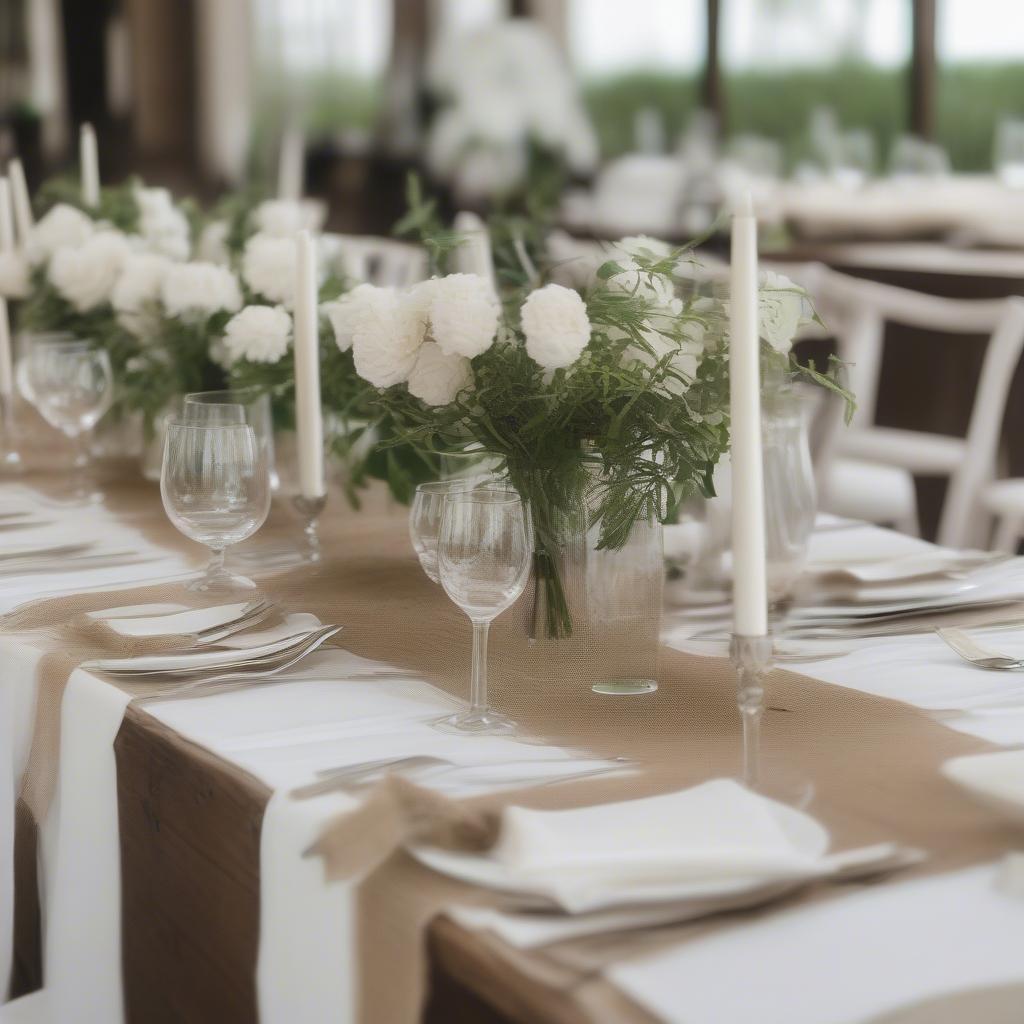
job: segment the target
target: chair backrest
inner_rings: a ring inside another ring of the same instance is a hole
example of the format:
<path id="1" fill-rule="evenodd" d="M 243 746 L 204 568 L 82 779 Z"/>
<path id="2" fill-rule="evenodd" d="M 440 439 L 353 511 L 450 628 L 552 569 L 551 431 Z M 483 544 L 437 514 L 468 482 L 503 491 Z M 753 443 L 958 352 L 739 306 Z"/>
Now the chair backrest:
<path id="1" fill-rule="evenodd" d="M 886 323 L 892 323 L 950 334 L 989 338 L 970 414 L 963 458 L 951 476 L 939 524 L 938 539 L 940 543 L 958 547 L 972 541 L 972 516 L 980 489 L 994 474 L 1000 432 L 1012 378 L 1024 347 L 1024 299 L 1017 297 L 995 300 L 963 300 L 938 297 L 827 271 L 819 275 L 816 295 L 832 309 L 840 311 L 836 323 L 840 357 L 850 365 L 850 385 L 859 403 L 854 427 L 868 427 L 874 423 Z"/>
<path id="2" fill-rule="evenodd" d="M 384 286 L 404 287 L 424 280 L 428 275 L 429 264 L 426 253 L 421 246 L 384 237 L 347 235 L 326 232 L 323 236 L 325 243 L 337 251 L 337 257 L 346 274 L 357 281 Z"/>

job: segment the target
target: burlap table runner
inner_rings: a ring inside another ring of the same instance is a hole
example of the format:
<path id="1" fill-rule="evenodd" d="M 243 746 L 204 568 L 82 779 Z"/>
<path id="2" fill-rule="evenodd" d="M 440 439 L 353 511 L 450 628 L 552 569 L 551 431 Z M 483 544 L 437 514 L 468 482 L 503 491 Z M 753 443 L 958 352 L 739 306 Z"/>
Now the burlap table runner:
<path id="1" fill-rule="evenodd" d="M 765 735 L 766 757 L 784 753 L 788 766 L 814 780 L 819 795 L 812 811 L 831 829 L 835 848 L 893 838 L 928 850 L 932 858 L 922 870 L 940 871 L 995 856 L 1007 846 L 1007 834 L 939 777 L 938 766 L 947 758 L 988 748 L 984 743 L 953 732 L 906 705 L 831 686 L 782 669 L 769 679 Z M 737 774 L 740 731 L 734 705 L 734 678 L 728 662 L 663 650 L 657 693 L 624 698 L 595 695 L 585 684 L 578 649 L 528 644 L 521 609 L 512 609 L 495 623 L 490 644 L 492 702 L 518 720 L 524 735 L 639 760 L 643 771 L 631 778 L 614 777 L 487 798 L 471 807 L 486 820 L 511 800 L 534 807 L 567 807 L 669 791 L 718 775 Z M 275 600 L 345 626 L 341 644 L 356 654 L 412 669 L 448 691 L 464 696 L 468 685 L 470 630 L 468 620 L 419 569 L 406 536 L 404 515 L 348 515 L 335 495 L 323 522 L 325 560 L 312 572 L 308 567 L 262 579 L 261 585 Z M 454 902 L 494 902 L 495 896 L 433 875 L 397 849 L 411 819 L 430 825 L 448 813 L 408 795 L 399 811 L 388 797 L 372 804 L 360 816 L 335 822 L 321 845 L 329 872 L 369 871 L 360 887 L 357 949 L 360 960 L 360 1014 L 364 1021 L 415 1020 L 422 1002 L 425 971 L 423 929 L 439 911 Z M 559 969 L 573 986 L 606 963 L 637 950 L 637 936 L 608 936 L 602 941 L 582 941 L 539 953 L 547 970 Z M 163 517 L 154 488 L 142 484 L 115 488 L 109 502 L 114 511 L 134 510 L 133 524 L 167 546 L 184 544 Z M 167 599 L 164 587 L 82 595 L 49 608 L 36 606 L 33 622 L 49 628 L 88 609 Z M 660 931 L 656 941 L 674 940 L 721 924 L 715 921 Z M 263 538 L 270 544 L 296 531 L 286 516 L 268 526 Z M 600 659 L 624 637 L 593 638 L 591 657 Z M 355 848 L 356 837 L 377 836 Z"/>

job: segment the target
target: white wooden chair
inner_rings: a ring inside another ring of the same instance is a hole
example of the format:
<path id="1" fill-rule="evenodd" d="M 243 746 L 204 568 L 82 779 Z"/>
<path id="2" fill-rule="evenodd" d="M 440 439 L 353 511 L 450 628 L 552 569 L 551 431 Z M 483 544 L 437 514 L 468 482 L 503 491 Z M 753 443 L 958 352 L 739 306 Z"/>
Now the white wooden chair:
<path id="1" fill-rule="evenodd" d="M 916 520 L 912 475 L 945 476 L 949 482 L 938 531 L 939 544 L 960 547 L 986 543 L 984 516 L 980 517 L 982 489 L 994 478 L 999 437 L 1010 384 L 1024 347 L 1024 297 L 995 300 L 952 300 L 826 272 L 816 284 L 823 302 L 841 311 L 836 323 L 840 357 L 850 364 L 849 380 L 859 405 L 854 422 L 848 430 L 836 432 L 835 454 L 820 484 L 823 509 L 895 525 L 908 531 Z M 989 338 L 965 438 L 919 431 L 876 426 L 875 410 L 886 322 L 907 325 L 944 334 L 985 335 Z"/>

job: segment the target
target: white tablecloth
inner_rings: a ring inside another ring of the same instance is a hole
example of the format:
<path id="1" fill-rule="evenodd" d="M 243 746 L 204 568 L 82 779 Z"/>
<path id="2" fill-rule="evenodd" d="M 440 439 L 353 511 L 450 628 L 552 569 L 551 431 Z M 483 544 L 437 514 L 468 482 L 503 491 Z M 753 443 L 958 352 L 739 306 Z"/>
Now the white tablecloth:
<path id="1" fill-rule="evenodd" d="M 427 684 L 339 651 L 325 651 L 308 660 L 290 680 L 195 700 L 149 705 L 148 710 L 163 722 L 266 782 L 275 791 L 264 818 L 261 845 L 261 934 L 257 984 L 262 1024 L 352 1020 L 352 922 L 348 887 L 323 883 L 319 864 L 301 855 L 326 819 L 343 807 L 346 796 L 334 795 L 303 802 L 288 799 L 287 790 L 312 779 L 317 769 L 398 753 L 443 753 L 449 759 L 571 761 L 571 752 L 495 738 L 456 739 L 431 730 L 427 721 L 452 705 L 449 698 Z M 114 1024 L 121 1018 L 119 874 L 115 764 L 112 745 L 126 705 L 123 695 L 85 671 L 77 671 L 71 679 L 64 702 L 61 769 L 57 799 L 42 833 L 46 991 L 52 1020 Z M 26 757 L 36 653 L 8 637 L 0 637 L 0 710 L 0 895 L 0 975 L 6 974 L 9 958 L 13 794 Z M 921 684 L 913 672 L 880 684 L 877 666 L 863 676 L 834 662 L 827 665 L 834 681 L 880 693 L 920 703 Z M 952 660 L 944 668 L 959 694 L 982 693 L 992 680 Z M 60 586 L 49 578 L 0 589 L 0 603 L 12 604 Z M 659 1000 L 655 964 L 647 974 L 616 971 L 615 980 L 632 993 L 650 984 L 652 1006 Z M 876 893 L 878 920 L 897 919 L 903 912 L 899 886 Z M 966 898 L 979 885 L 977 874 L 945 878 L 951 900 Z M 469 771 L 436 781 L 455 793 L 481 791 Z M 986 982 L 992 974 L 985 963 L 956 974 L 957 983 Z M 742 979 L 742 965 L 727 945 L 721 955 L 731 977 Z M 167 575 L 180 574 L 184 565 L 176 555 L 151 564 Z M 762 927 L 789 935 L 783 917 L 771 916 Z M 376 677 L 338 687 L 335 680 L 365 678 L 369 669 Z M 565 765 L 537 764 L 540 773 L 557 772 Z M 111 586 L 116 582 L 99 574 L 90 584 Z M 718 1017 L 718 1021 L 753 1019 L 748 1014 Z"/>

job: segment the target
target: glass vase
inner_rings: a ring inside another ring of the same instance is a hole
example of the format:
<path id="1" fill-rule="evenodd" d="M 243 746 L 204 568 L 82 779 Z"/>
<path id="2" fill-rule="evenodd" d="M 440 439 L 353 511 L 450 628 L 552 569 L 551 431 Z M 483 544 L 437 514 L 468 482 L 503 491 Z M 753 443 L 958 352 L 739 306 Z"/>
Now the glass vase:
<path id="1" fill-rule="evenodd" d="M 549 566 L 545 557 L 536 556 L 534 573 L 524 603 L 528 641 L 540 656 L 538 663 L 550 665 L 551 672 L 569 676 L 581 686 L 588 686 L 597 693 L 624 695 L 656 691 L 664 582 L 663 527 L 655 518 L 637 520 L 630 528 L 624 544 L 616 549 L 600 548 L 600 525 L 592 523 L 600 482 L 593 482 L 574 511 L 557 515 L 556 541 Z M 550 606 L 553 592 L 547 575 L 557 573 L 557 583 L 568 613 L 569 630 L 552 637 Z"/>
<path id="2" fill-rule="evenodd" d="M 769 605 L 777 608 L 786 606 L 791 600 L 805 564 L 809 542 L 816 516 L 816 491 L 810 447 L 808 426 L 811 407 L 806 394 L 794 389 L 785 389 L 766 399 L 762 415 L 765 504 L 765 538 L 768 597 Z"/>

